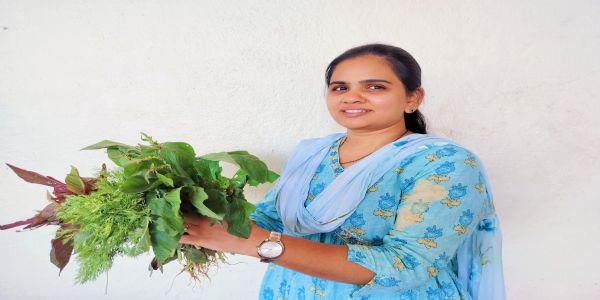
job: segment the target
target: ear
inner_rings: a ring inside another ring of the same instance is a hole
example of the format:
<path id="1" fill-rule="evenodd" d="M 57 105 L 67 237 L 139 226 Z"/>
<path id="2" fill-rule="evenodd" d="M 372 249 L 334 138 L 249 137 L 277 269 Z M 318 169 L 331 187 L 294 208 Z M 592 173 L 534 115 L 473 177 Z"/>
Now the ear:
<path id="1" fill-rule="evenodd" d="M 405 108 L 405 112 L 408 113 L 412 113 L 417 110 L 419 106 L 420 106 L 423 100 L 425 95 L 425 91 L 422 87 L 418 87 L 416 90 L 409 93 L 407 99 L 407 104 Z"/>

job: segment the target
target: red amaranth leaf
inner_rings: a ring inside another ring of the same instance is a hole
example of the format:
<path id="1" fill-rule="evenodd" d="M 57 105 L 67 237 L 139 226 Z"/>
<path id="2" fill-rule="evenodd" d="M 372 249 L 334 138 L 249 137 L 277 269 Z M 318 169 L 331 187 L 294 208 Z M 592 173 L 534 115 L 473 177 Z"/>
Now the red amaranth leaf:
<path id="1" fill-rule="evenodd" d="M 5 164 L 10 167 L 19 177 L 28 182 L 38 184 L 55 187 L 65 185 L 56 179 L 49 176 L 44 176 L 38 173 L 22 169 L 7 163 Z"/>
<path id="2" fill-rule="evenodd" d="M 49 186 L 53 187 L 53 191 L 54 197 L 50 196 L 49 198 L 55 202 L 59 203 L 65 200 L 66 195 L 74 194 L 68 190 L 66 184 L 50 176 L 45 176 L 35 172 L 19 168 L 10 164 L 6 163 L 19 177 L 28 182 L 38 184 Z"/>
<path id="3" fill-rule="evenodd" d="M 50 259 L 53 264 L 59 268 L 59 274 L 60 274 L 69 261 L 73 250 L 73 240 L 66 236 L 62 236 L 51 240 L 51 244 L 52 248 L 50 252 Z M 70 225 L 64 225 L 57 231 L 57 235 L 60 230 L 69 226 Z"/>
<path id="4" fill-rule="evenodd" d="M 31 224 L 35 218 L 36 217 L 33 217 L 26 220 L 18 221 L 13 223 L 2 225 L 0 225 L 0 230 L 5 230 L 25 225 Z"/>
<path id="5" fill-rule="evenodd" d="M 0 225 L 0 230 L 4 230 L 26 225 L 23 229 L 33 229 L 49 224 L 54 224 L 58 223 L 55 217 L 55 212 L 54 207 L 55 203 L 49 203 L 44 209 L 40 211 L 34 216 L 28 219 L 4 225 Z"/>
<path id="6" fill-rule="evenodd" d="M 66 198 L 66 195 L 72 195 L 73 193 L 67 189 L 67 188 L 66 184 L 63 184 L 63 185 L 55 187 L 53 190 L 53 193 L 55 197 L 51 198 L 56 202 L 59 203 L 63 202 Z"/>
<path id="7" fill-rule="evenodd" d="M 84 194 L 87 195 L 91 193 L 94 189 L 95 185 L 98 180 L 98 178 L 84 177 L 82 177 L 82 181 L 83 180 L 85 185 L 85 189 Z"/>
<path id="8" fill-rule="evenodd" d="M 33 219 L 32 223 L 22 229 L 33 229 L 45 225 L 50 224 L 58 222 L 57 221 L 55 217 L 56 213 L 54 207 L 57 204 L 51 203 L 50 203 L 41 211 L 32 218 Z"/>

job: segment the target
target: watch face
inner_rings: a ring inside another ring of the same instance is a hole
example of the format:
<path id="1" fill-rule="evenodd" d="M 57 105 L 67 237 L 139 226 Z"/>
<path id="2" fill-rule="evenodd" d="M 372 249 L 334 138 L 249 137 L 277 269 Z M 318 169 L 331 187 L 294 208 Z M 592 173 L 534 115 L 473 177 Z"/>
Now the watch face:
<path id="1" fill-rule="evenodd" d="M 275 258 L 282 254 L 283 250 L 283 248 L 281 244 L 276 242 L 270 241 L 266 241 L 259 246 L 258 253 L 262 256 L 268 258 Z"/>

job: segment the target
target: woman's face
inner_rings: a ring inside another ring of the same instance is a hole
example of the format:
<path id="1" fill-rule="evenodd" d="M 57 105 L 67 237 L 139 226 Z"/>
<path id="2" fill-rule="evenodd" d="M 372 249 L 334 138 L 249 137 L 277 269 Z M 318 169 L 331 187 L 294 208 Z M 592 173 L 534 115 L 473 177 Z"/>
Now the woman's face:
<path id="1" fill-rule="evenodd" d="M 384 58 L 373 55 L 364 55 L 342 61 L 337 65 L 332 74 L 327 91 L 327 106 L 331 115 L 336 122 L 349 130 L 362 131 L 370 131 L 381 130 L 391 127 L 404 127 L 404 112 L 410 112 L 418 107 L 422 99 L 423 92 L 421 88 L 407 95 L 404 85 L 392 70 L 389 64 Z"/>

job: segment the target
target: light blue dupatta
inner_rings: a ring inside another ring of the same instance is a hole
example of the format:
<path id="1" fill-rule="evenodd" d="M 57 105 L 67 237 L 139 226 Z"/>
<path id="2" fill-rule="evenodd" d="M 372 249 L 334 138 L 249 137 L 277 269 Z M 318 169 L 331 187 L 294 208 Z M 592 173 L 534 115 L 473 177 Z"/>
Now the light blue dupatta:
<path id="1" fill-rule="evenodd" d="M 310 182 L 318 166 L 327 154 L 331 145 L 346 133 L 335 133 L 324 137 L 303 140 L 296 147 L 284 165 L 281 175 L 274 188 L 276 202 L 275 206 L 285 228 L 291 235 L 302 236 L 318 233 L 331 232 L 341 225 L 356 209 L 365 195 L 368 188 L 384 175 L 390 169 L 412 154 L 424 149 L 426 145 L 456 144 L 449 139 L 423 134 L 411 134 L 386 145 L 346 169 L 305 207 L 304 204 L 309 192 Z M 496 215 L 493 210 L 491 190 L 488 190 L 490 201 L 486 215 L 477 229 L 457 250 L 456 266 L 458 278 L 462 285 L 468 289 L 474 299 L 504 299 L 504 287 L 501 260 L 501 238 Z M 483 174 L 484 183 L 489 187 L 484 169 Z"/>

